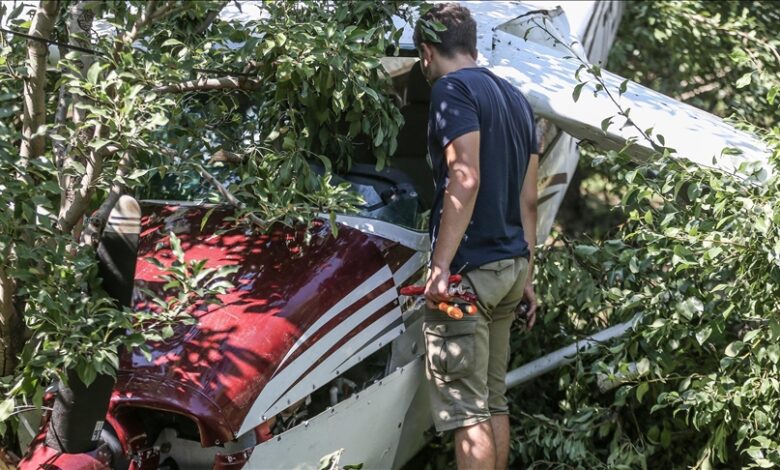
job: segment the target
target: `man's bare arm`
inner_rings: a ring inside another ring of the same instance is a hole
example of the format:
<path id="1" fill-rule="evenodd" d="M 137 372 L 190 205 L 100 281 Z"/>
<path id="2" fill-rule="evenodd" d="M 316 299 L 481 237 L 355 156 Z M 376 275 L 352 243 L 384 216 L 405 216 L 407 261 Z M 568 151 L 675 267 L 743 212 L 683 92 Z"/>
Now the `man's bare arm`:
<path id="1" fill-rule="evenodd" d="M 527 312 L 527 324 L 529 331 L 533 326 L 536 319 L 536 310 L 537 306 L 535 294 L 533 288 L 534 261 L 535 255 L 537 224 L 537 205 L 538 195 L 537 182 L 539 158 L 538 154 L 531 154 L 529 160 L 528 166 L 521 191 L 520 200 L 521 218 L 525 239 L 527 243 L 530 254 L 527 279 L 524 298 L 529 302 L 529 308 Z"/>
<path id="2" fill-rule="evenodd" d="M 431 264 L 431 273 L 426 286 L 426 298 L 431 308 L 438 302 L 448 300 L 447 290 L 450 273 L 449 268 L 471 220 L 480 184 L 479 159 L 480 131 L 473 131 L 456 138 L 443 150 L 448 167 L 448 182 L 445 190 L 441 217 Z"/>

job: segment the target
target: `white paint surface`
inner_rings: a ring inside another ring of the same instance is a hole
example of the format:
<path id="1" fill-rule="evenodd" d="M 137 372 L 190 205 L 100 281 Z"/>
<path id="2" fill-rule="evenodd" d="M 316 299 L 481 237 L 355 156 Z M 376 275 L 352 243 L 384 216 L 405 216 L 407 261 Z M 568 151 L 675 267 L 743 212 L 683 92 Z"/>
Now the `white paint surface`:
<path id="1" fill-rule="evenodd" d="M 377 383 L 340 403 L 331 409 L 296 427 L 256 447 L 246 468 L 251 470 L 270 469 L 316 469 L 322 456 L 344 449 L 338 465 L 363 464 L 364 469 L 386 469 L 392 466 L 399 443 L 405 414 L 423 378 L 423 362 L 417 359 L 405 367 L 396 371 Z"/>

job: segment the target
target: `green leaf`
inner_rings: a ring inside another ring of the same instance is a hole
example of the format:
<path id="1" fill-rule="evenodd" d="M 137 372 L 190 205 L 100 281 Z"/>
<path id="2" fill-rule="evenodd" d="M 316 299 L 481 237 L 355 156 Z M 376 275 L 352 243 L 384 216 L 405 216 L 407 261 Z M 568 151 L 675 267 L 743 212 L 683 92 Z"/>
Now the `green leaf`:
<path id="1" fill-rule="evenodd" d="M 180 40 L 173 38 L 169 38 L 162 43 L 160 47 L 163 48 L 170 46 L 181 46 L 185 45 Z"/>
<path id="2" fill-rule="evenodd" d="M 184 254 L 181 243 L 179 239 L 174 232 L 170 232 L 169 235 L 171 249 L 174 254 L 179 261 L 180 262 L 184 262 Z"/>
<path id="3" fill-rule="evenodd" d="M 95 150 L 99 150 L 113 142 L 112 140 L 100 138 L 98 138 L 89 142 L 88 146 L 94 149 Z"/>
<path id="4" fill-rule="evenodd" d="M 770 105 L 772 105 L 778 93 L 779 90 L 780 92 L 780 87 L 776 86 L 774 86 L 768 91 L 767 96 L 767 100 Z"/>
<path id="5" fill-rule="evenodd" d="M 171 325 L 168 325 L 164 326 L 161 332 L 161 335 L 163 339 L 167 339 L 172 337 L 174 335 L 174 331 Z"/>
<path id="6" fill-rule="evenodd" d="M 665 427 L 661 433 L 660 437 L 660 441 L 661 445 L 664 448 L 668 448 L 671 446 L 672 436 L 670 431 L 666 428 Z"/>
<path id="7" fill-rule="evenodd" d="M 584 257 L 589 257 L 598 252 L 598 248 L 594 246 L 588 245 L 577 245 L 574 250 L 577 255 Z"/>
<path id="8" fill-rule="evenodd" d="M 752 72 L 748 72 L 740 77 L 736 82 L 735 86 L 739 89 L 739 88 L 743 88 L 751 84 L 752 78 Z"/>
<path id="9" fill-rule="evenodd" d="M 602 131 L 606 134 L 609 127 L 612 122 L 612 120 L 614 116 L 611 116 L 601 121 L 601 127 Z"/>
<path id="10" fill-rule="evenodd" d="M 644 382 L 640 383 L 636 390 L 636 397 L 638 401 L 638 402 L 642 403 L 643 398 L 648 391 L 649 389 L 649 385 L 647 382 Z"/>
<path id="11" fill-rule="evenodd" d="M 13 398 L 7 398 L 0 402 L 0 422 L 5 421 L 10 416 L 14 409 L 15 405 Z"/>
<path id="12" fill-rule="evenodd" d="M 691 297 L 682 302 L 679 302 L 676 306 L 676 310 L 678 313 L 689 321 L 696 317 L 700 316 L 704 310 L 704 306 L 701 300 L 695 297 Z"/>
<path id="13" fill-rule="evenodd" d="M 574 102 L 577 102 L 580 96 L 582 89 L 587 82 L 582 82 L 575 86 L 572 95 Z"/>
<path id="14" fill-rule="evenodd" d="M 703 345 L 711 335 L 712 331 L 711 327 L 707 326 L 698 331 L 696 334 L 696 338 L 699 345 Z"/>
<path id="15" fill-rule="evenodd" d="M 78 377 L 83 383 L 87 387 L 92 384 L 94 380 L 97 376 L 97 372 L 94 367 L 90 364 L 84 363 L 80 363 L 76 370 Z"/>
<path id="16" fill-rule="evenodd" d="M 768 346 L 766 350 L 767 350 L 767 355 L 770 360 L 773 364 L 777 364 L 780 359 L 780 345 L 776 344 L 771 344 L 773 345 Z"/>
<path id="17" fill-rule="evenodd" d="M 88 70 L 87 75 L 87 81 L 92 84 L 97 85 L 99 75 L 104 65 L 97 61 L 92 64 Z"/>
<path id="18" fill-rule="evenodd" d="M 636 363 L 637 371 L 640 376 L 644 376 L 645 375 L 649 372 L 650 368 L 650 363 L 649 359 L 645 357 Z"/>
<path id="19" fill-rule="evenodd" d="M 731 357 L 736 357 L 744 346 L 744 343 L 741 341 L 734 341 L 727 346 L 725 350 L 726 356 Z"/>
<path id="20" fill-rule="evenodd" d="M 651 325 L 649 325 L 649 327 L 655 329 L 663 327 L 666 323 L 666 320 L 661 318 L 657 318 L 659 319 L 655 319 Z"/>
<path id="21" fill-rule="evenodd" d="M 126 177 L 126 179 L 133 180 L 135 180 L 143 176 L 144 176 L 148 173 L 154 169 L 135 169 L 130 175 Z"/>
<path id="22" fill-rule="evenodd" d="M 379 147 L 383 142 L 385 136 L 384 133 L 384 128 L 380 127 L 375 136 L 373 142 L 374 147 Z"/>
<path id="23" fill-rule="evenodd" d="M 723 250 L 720 246 L 716 246 L 711 248 L 706 252 L 706 258 L 712 260 L 717 258 L 723 251 Z"/>
<path id="24" fill-rule="evenodd" d="M 447 30 L 447 26 L 440 22 L 430 22 L 431 26 L 434 31 L 438 32 L 442 32 Z"/>
<path id="25" fill-rule="evenodd" d="M 84 165 L 77 161 L 73 160 L 69 162 L 66 168 L 74 170 L 74 171 L 79 174 L 83 174 L 87 171 Z"/>

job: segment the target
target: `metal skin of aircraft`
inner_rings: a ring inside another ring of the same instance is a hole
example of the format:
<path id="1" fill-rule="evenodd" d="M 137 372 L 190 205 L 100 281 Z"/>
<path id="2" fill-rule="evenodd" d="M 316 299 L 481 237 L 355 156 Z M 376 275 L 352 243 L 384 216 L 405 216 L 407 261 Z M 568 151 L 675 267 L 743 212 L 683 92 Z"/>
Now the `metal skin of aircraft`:
<path id="1" fill-rule="evenodd" d="M 395 168 L 379 171 L 361 164 L 342 177 L 375 203 L 358 215 L 338 215 L 339 237 L 333 238 L 325 221 L 303 230 L 278 226 L 261 235 L 229 224 L 229 208 L 215 208 L 205 224 L 200 223 L 209 206 L 176 202 L 145 201 L 139 205 L 125 196 L 110 217 L 101 263 L 113 259 L 111 237 L 119 233 L 137 255 L 125 265 L 135 308 L 146 308 L 139 287 L 161 290 L 160 270 L 148 258 L 170 265 L 169 232 L 178 234 L 188 260 L 207 260 L 207 267 L 238 265 L 231 291 L 220 297 L 221 303 L 196 311 L 196 324 L 180 326 L 169 340 L 153 344 L 151 360 L 136 352 L 124 352 L 105 418 L 86 430 L 96 443 L 93 452 L 61 453 L 51 432 L 56 415 L 46 414 L 19 469 L 37 469 L 44 463 L 63 470 L 148 469 L 247 469 L 334 468 L 349 464 L 363 464 L 364 468 L 403 468 L 425 444 L 432 424 L 424 377 L 421 311 L 413 300 L 399 295 L 400 286 L 421 282 L 430 248 L 428 234 L 410 227 L 424 215 L 425 193 L 433 190 L 425 160 L 425 128 L 414 124 L 427 121 L 425 84 L 414 78 L 414 59 L 384 60 L 402 101 L 407 124 L 400 143 Z M 478 24 L 479 63 L 515 84 L 529 99 L 539 118 L 543 144 L 540 167 L 538 239 L 545 240 L 578 160 L 577 141 L 584 138 L 603 148 L 620 147 L 637 136 L 630 128 L 602 130 L 601 121 L 617 112 L 605 94 L 583 92 L 576 104 L 572 98 L 576 71 L 582 62 L 603 64 L 616 33 L 623 7 L 622 2 L 467 2 Z M 654 126 L 680 154 L 698 163 L 736 169 L 742 161 L 765 161 L 768 153 L 759 140 L 710 115 L 631 82 L 619 99 L 643 128 Z M 565 362 L 574 350 L 570 348 L 555 352 L 509 373 L 508 382 L 514 387 Z M 580 345 L 620 335 L 632 326 L 627 324 L 608 329 Z M 638 158 L 648 158 L 650 144 L 639 139 L 628 151 Z M 603 70 L 607 86 L 619 87 L 624 80 Z M 742 149 L 741 156 L 721 156 L 725 147 Z M 401 39 L 411 57 L 409 28 Z"/>

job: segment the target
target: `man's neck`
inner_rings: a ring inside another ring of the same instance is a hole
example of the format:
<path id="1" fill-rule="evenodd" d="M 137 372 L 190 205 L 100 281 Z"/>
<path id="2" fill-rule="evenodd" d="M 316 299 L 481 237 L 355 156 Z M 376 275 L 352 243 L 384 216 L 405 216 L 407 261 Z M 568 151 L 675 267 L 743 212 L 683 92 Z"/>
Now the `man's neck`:
<path id="1" fill-rule="evenodd" d="M 440 71 L 442 76 L 452 72 L 454 72 L 463 68 L 469 68 L 477 66 L 476 62 L 470 55 L 457 53 L 450 59 L 445 59 L 441 64 Z"/>

